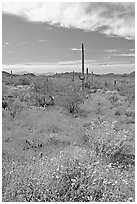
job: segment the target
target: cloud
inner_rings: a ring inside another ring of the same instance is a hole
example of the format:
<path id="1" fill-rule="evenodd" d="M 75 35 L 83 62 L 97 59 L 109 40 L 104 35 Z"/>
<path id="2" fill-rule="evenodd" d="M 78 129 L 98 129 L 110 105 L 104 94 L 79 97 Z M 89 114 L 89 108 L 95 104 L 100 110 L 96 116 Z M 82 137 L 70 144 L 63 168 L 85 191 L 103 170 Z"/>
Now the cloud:
<path id="1" fill-rule="evenodd" d="M 40 39 L 39 38 L 38 42 L 48 42 L 50 40 Z"/>
<path id="2" fill-rule="evenodd" d="M 8 44 L 9 45 L 11 44 L 8 42 L 3 42 L 2 44 L 2 48 L 5 48 L 3 49 L 7 48 Z M 2 49 L 2 51 L 3 51 L 3 50 Z"/>
<path id="3" fill-rule="evenodd" d="M 133 53 L 123 53 L 121 54 L 113 54 L 112 56 L 127 57 L 135 57 L 135 54 Z"/>
<path id="4" fill-rule="evenodd" d="M 81 49 L 73 48 L 69 50 L 76 51 L 81 51 Z"/>
<path id="5" fill-rule="evenodd" d="M 107 52 L 117 52 L 117 50 L 115 49 L 110 49 L 106 50 L 103 51 Z"/>
<path id="6" fill-rule="evenodd" d="M 93 31 L 97 31 L 102 33 L 110 37 L 122 37 L 128 40 L 133 40 L 135 37 L 135 2 L 119 2 L 121 3 L 115 2 L 86 2 L 68 2 L 70 3 L 62 2 L 50 2 L 42 3 L 44 2 L 34 3 L 27 2 L 25 3 L 12 3 L 6 2 L 2 4 L 3 12 L 4 13 L 12 14 L 20 16 L 24 18 L 29 21 L 36 22 L 40 22 L 47 23 L 50 25 L 55 25 L 60 27 L 75 28 L 82 29 L 88 32 Z"/>
<path id="7" fill-rule="evenodd" d="M 135 49 L 129 49 L 130 52 L 135 52 Z"/>
<path id="8" fill-rule="evenodd" d="M 72 48 L 68 50 L 75 51 L 82 51 L 82 49 L 80 48 Z M 84 48 L 85 51 L 88 51 L 92 49 L 86 49 Z"/>
<path id="9" fill-rule="evenodd" d="M 4 47 L 10 44 L 9 42 L 3 42 L 2 47 Z"/>

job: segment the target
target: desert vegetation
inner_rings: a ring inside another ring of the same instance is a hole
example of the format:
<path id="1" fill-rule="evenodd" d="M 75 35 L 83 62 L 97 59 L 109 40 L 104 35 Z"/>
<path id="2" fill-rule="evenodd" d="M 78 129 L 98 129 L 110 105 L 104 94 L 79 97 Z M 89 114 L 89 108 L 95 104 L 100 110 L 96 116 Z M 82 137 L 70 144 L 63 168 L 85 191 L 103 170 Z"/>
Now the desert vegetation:
<path id="1" fill-rule="evenodd" d="M 135 201 L 135 100 L 135 86 L 134 75 L 127 75 L 126 77 L 121 75 L 108 75 L 100 76 L 87 73 L 88 77 L 84 77 L 80 80 L 78 73 L 57 74 L 49 77 L 45 76 L 25 75 L 11 75 L 3 72 L 2 81 L 3 81 L 2 104 L 2 121 L 3 125 L 2 130 L 2 177 L 2 200 L 13 202 L 61 202 L 122 202 Z M 114 83 L 115 79 L 117 83 Z"/>

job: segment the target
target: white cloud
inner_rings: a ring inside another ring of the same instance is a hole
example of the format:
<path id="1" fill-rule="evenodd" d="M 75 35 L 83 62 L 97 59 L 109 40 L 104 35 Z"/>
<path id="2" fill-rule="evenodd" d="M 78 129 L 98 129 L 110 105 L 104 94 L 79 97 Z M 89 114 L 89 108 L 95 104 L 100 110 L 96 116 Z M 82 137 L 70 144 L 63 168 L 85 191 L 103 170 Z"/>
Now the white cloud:
<path id="1" fill-rule="evenodd" d="M 133 53 L 124 53 L 120 54 L 114 54 L 111 56 L 117 56 L 122 57 L 120 56 L 127 57 L 135 57 L 135 54 Z"/>
<path id="2" fill-rule="evenodd" d="M 107 49 L 109 50 L 105 50 L 103 51 L 110 52 L 117 52 L 117 50 L 115 49 Z"/>
<path id="3" fill-rule="evenodd" d="M 72 48 L 69 50 L 74 51 L 81 51 L 83 49 L 79 48 Z M 92 49 L 86 49 L 84 48 L 85 51 L 88 51 Z"/>
<path id="4" fill-rule="evenodd" d="M 81 49 L 73 48 L 70 50 L 75 51 L 81 51 Z"/>
<path id="5" fill-rule="evenodd" d="M 39 38 L 38 42 L 48 42 L 50 40 L 40 39 Z"/>
<path id="6" fill-rule="evenodd" d="M 108 3 L 102 2 L 103 3 L 91 2 L 78 2 L 71 2 L 67 3 L 63 2 L 37 3 L 14 3 L 4 2 L 3 5 L 3 12 L 6 13 L 22 16 L 27 20 L 35 22 L 46 22 L 52 25 L 56 25 L 58 26 L 70 28 L 70 27 L 82 29 L 86 31 L 96 31 L 101 32 L 111 37 L 115 36 L 119 37 L 123 37 L 128 40 L 131 40 L 135 38 L 135 3 L 133 2 L 130 3 L 126 2 L 121 3 L 115 2 Z"/>
<path id="7" fill-rule="evenodd" d="M 131 49 L 128 51 L 135 52 L 135 49 Z"/>
<path id="8" fill-rule="evenodd" d="M 2 47 L 5 47 L 11 43 L 7 42 L 4 42 L 2 45 Z"/>

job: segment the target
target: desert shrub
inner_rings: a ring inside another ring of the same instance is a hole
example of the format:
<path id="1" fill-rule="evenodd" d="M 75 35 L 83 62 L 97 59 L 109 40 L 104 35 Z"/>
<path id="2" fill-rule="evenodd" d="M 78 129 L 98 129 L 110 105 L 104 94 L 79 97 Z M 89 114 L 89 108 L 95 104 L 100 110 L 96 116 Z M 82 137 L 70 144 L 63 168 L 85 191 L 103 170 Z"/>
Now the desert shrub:
<path id="1" fill-rule="evenodd" d="M 123 122 L 127 124 L 135 124 L 135 118 L 133 117 L 127 117 L 129 118 L 125 118 Z"/>
<path id="2" fill-rule="evenodd" d="M 135 112 L 130 110 L 127 110 L 125 113 L 125 114 L 127 117 L 131 117 L 135 118 Z"/>
<path id="3" fill-rule="evenodd" d="M 54 124 L 50 124 L 48 128 L 47 129 L 48 132 L 53 133 L 58 133 L 62 131 L 62 130 L 58 125 Z"/>
<path id="4" fill-rule="evenodd" d="M 76 113 L 78 113 L 79 109 L 79 105 L 83 102 L 83 98 L 80 92 L 78 92 L 74 89 L 72 87 L 72 89 L 70 88 L 63 96 L 62 98 L 61 105 L 67 109 L 68 111 L 69 112 L 73 114 Z"/>
<path id="5" fill-rule="evenodd" d="M 6 109 L 7 107 L 8 109 L 8 101 L 7 100 L 3 100 L 2 103 L 2 108 Z"/>
<path id="6" fill-rule="evenodd" d="M 101 104 L 98 102 L 97 105 L 97 109 L 95 111 L 96 114 L 102 114 Z"/>
<path id="7" fill-rule="evenodd" d="M 65 91 L 68 90 L 69 84 L 70 86 L 70 81 L 66 79 L 62 79 L 56 78 L 53 80 L 53 84 L 54 92 L 61 93 L 67 92 Z"/>
<path id="8" fill-rule="evenodd" d="M 4 85 L 2 85 L 2 97 L 5 97 L 8 93 L 8 87 Z"/>
<path id="9" fill-rule="evenodd" d="M 18 99 L 22 102 L 26 102 L 30 101 L 30 93 L 28 92 L 22 91 L 24 92 L 20 92 L 18 95 Z"/>
<path id="10" fill-rule="evenodd" d="M 89 81 L 84 83 L 84 87 L 90 89 L 92 85 L 92 82 Z"/>
<path id="11" fill-rule="evenodd" d="M 130 102 L 130 103 L 135 100 L 135 88 L 134 84 L 131 83 L 133 82 L 124 81 L 123 83 L 119 84 L 116 86 L 116 90 L 118 91 L 120 95 L 125 97 L 125 100 Z"/>
<path id="12" fill-rule="evenodd" d="M 44 84 L 43 81 L 38 81 L 34 82 L 34 83 L 33 87 L 36 92 L 41 92 L 45 93 L 46 89 L 46 85 L 49 86 L 46 84 Z"/>
<path id="13" fill-rule="evenodd" d="M 92 80 L 94 81 L 91 81 L 91 88 L 100 89 L 105 89 L 108 85 L 109 87 L 109 85 L 107 82 L 105 87 L 104 79 L 103 81 L 100 77 L 98 79 L 98 77 Z"/>
<path id="14" fill-rule="evenodd" d="M 19 79 L 19 84 L 17 85 L 30 85 L 30 81 L 27 77 L 23 77 Z"/>
<path id="15" fill-rule="evenodd" d="M 54 135 L 54 134 L 48 138 L 46 142 L 47 145 L 52 145 L 56 147 L 59 146 L 63 146 L 61 145 L 66 146 L 70 145 L 70 141 L 68 140 L 64 140 L 66 139 L 61 138 L 57 135 Z"/>
<path id="16" fill-rule="evenodd" d="M 40 106 L 44 107 L 45 103 L 45 96 L 41 94 L 39 94 L 38 96 L 37 94 L 36 101 L 37 101 L 37 105 Z"/>
<path id="17" fill-rule="evenodd" d="M 2 82 L 6 85 L 14 85 L 15 80 L 14 76 L 13 79 L 11 76 L 7 76 L 3 77 L 2 75 Z"/>
<path id="18" fill-rule="evenodd" d="M 32 149 L 36 151 L 37 150 L 38 150 L 43 147 L 43 143 L 41 141 L 34 139 L 36 140 L 32 140 L 26 139 L 24 143 L 23 150 Z"/>
<path id="19" fill-rule="evenodd" d="M 114 113 L 117 117 L 118 116 L 122 115 L 123 111 L 119 108 L 118 108 L 116 109 L 115 109 Z"/>
<path id="20" fill-rule="evenodd" d="M 31 92 L 26 92 L 20 93 L 19 97 L 18 97 L 21 102 L 25 102 L 28 106 L 35 106 L 40 107 L 51 106 L 55 105 L 54 103 L 54 99 L 51 99 L 51 96 L 48 94 L 42 94 L 44 93 L 29 91 Z"/>
<path id="21" fill-rule="evenodd" d="M 12 118 L 13 118 L 20 113 L 25 109 L 27 108 L 26 105 L 27 104 L 23 104 L 25 103 L 18 101 L 20 100 L 17 100 L 15 101 L 11 104 L 10 104 L 8 108 L 9 114 Z"/>
<path id="22" fill-rule="evenodd" d="M 118 102 L 119 98 L 117 96 L 111 95 L 109 98 L 109 99 L 112 104 L 116 104 L 114 103 Z"/>
<path id="23" fill-rule="evenodd" d="M 55 92 L 53 91 L 55 87 L 53 86 L 57 86 L 53 84 L 53 80 L 51 79 L 46 78 L 48 77 L 44 77 L 42 78 L 37 78 L 37 79 L 33 84 L 33 91 L 38 93 L 45 94 L 43 95 L 49 94 L 51 95 Z"/>

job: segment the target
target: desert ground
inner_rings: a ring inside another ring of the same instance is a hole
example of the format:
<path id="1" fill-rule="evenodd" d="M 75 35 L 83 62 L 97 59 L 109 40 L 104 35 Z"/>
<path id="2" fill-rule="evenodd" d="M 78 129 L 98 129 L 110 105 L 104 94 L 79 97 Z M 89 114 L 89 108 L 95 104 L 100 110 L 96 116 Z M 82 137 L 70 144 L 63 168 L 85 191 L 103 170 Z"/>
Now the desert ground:
<path id="1" fill-rule="evenodd" d="M 88 202 L 122 202 L 135 201 L 135 73 L 120 75 L 109 74 L 103 75 L 89 75 L 84 84 L 84 90 L 81 89 L 81 82 L 77 73 L 67 73 L 57 74 L 47 77 L 46 75 L 38 76 L 32 74 L 18 75 L 13 75 L 3 71 L 2 76 L 2 174 L 2 202 L 17 202 Z"/>

